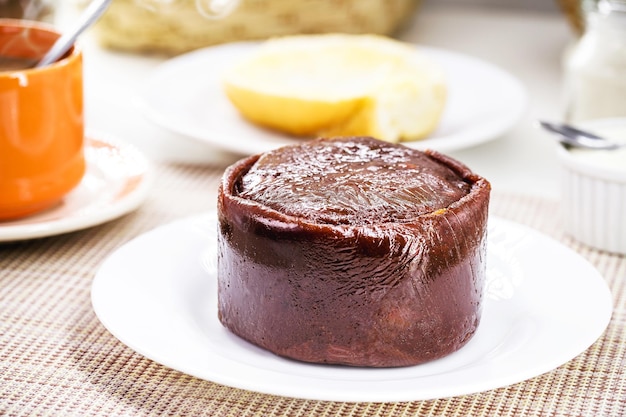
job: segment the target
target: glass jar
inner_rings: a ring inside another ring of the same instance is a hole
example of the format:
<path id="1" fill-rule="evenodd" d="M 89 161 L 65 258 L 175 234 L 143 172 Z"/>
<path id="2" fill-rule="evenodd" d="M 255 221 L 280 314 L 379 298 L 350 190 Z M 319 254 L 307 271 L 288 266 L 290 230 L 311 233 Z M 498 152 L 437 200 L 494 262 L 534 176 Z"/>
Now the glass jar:
<path id="1" fill-rule="evenodd" d="M 599 0 L 593 10 L 587 10 L 585 31 L 571 52 L 566 62 L 565 72 L 566 106 L 565 118 L 570 122 L 611 117 L 626 116 L 626 0 Z"/>

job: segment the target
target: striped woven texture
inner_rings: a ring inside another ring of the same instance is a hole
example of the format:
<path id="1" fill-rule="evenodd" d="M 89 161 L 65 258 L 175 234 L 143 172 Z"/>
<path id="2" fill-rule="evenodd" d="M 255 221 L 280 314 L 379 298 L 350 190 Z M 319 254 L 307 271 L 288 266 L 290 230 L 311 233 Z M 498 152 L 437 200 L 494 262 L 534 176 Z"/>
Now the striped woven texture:
<path id="1" fill-rule="evenodd" d="M 579 245 L 562 233 L 558 202 L 530 196 L 493 193 L 491 214 L 531 226 L 569 246 L 593 263 L 606 279 L 613 293 L 615 307 L 611 323 L 602 337 L 585 352 L 551 372 L 511 386 L 468 396 L 401 403 L 349 403 L 303 400 L 255 393 L 200 380 L 165 367 L 143 357 L 117 340 L 100 324 L 91 307 L 90 288 L 93 276 L 104 259 L 126 241 L 155 227 L 179 218 L 204 212 L 214 207 L 218 181 L 222 171 L 218 168 L 158 165 L 156 187 L 139 210 L 109 223 L 74 233 L 23 242 L 0 244 L 0 416 L 289 416 L 340 417 L 473 416 L 626 416 L 626 257 L 602 253 Z"/>

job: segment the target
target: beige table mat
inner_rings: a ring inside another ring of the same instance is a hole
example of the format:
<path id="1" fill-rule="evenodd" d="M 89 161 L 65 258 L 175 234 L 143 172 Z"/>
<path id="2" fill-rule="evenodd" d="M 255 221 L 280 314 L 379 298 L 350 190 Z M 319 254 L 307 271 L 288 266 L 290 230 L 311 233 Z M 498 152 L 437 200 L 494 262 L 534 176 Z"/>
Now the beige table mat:
<path id="1" fill-rule="evenodd" d="M 597 252 L 577 244 L 562 234 L 558 202 L 539 198 L 493 193 L 492 214 L 532 226 L 571 247 L 593 263 L 607 280 L 613 292 L 615 307 L 612 320 L 605 334 L 586 352 L 551 372 L 518 384 L 478 394 L 438 400 L 401 403 L 349 403 L 302 400 L 261 394 L 223 386 L 174 371 L 141 356 L 117 340 L 100 324 L 91 307 L 90 286 L 96 269 L 108 255 L 126 241 L 150 229 L 178 218 L 203 212 L 215 206 L 216 189 L 221 170 L 203 167 L 158 166 L 156 187 L 140 210 L 115 221 L 86 230 L 44 239 L 0 245 L 0 416 L 137 416 L 160 415 L 195 416 L 339 416 L 343 417 L 408 416 L 626 416 L 626 334 L 625 311 L 626 257 Z"/>

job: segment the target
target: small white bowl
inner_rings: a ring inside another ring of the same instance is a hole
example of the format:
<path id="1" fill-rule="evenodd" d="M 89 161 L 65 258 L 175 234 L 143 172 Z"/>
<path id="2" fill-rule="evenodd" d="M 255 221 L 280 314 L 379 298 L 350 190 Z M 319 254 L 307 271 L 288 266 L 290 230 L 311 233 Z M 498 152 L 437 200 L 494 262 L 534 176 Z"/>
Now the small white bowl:
<path id="1" fill-rule="evenodd" d="M 626 148 L 612 151 L 582 150 L 567 150 L 559 145 L 557 153 L 563 169 L 561 182 L 562 198 L 562 208 L 565 230 L 578 241 L 598 249 L 619 254 L 626 254 Z M 577 123 L 578 127 L 613 139 L 620 142 L 626 142 L 626 118 L 602 119 Z"/>

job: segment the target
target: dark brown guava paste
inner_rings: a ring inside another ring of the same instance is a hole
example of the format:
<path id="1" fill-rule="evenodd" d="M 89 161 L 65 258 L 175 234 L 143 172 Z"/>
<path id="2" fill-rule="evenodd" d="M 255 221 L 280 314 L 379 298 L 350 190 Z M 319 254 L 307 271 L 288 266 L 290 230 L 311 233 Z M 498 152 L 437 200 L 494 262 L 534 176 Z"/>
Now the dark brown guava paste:
<path id="1" fill-rule="evenodd" d="M 239 336 L 278 355 L 309 362 L 382 367 L 413 365 L 444 356 L 459 349 L 476 331 L 480 318 L 485 270 L 486 234 L 490 186 L 488 182 L 457 161 L 435 152 L 423 152 L 369 138 L 336 138 L 311 141 L 243 159 L 226 170 L 219 191 L 218 313 L 223 325 Z"/>

